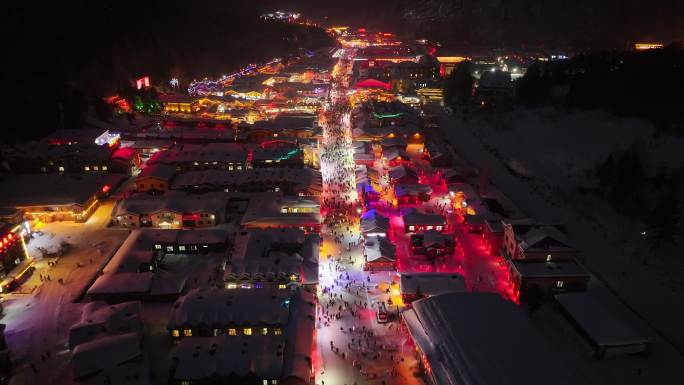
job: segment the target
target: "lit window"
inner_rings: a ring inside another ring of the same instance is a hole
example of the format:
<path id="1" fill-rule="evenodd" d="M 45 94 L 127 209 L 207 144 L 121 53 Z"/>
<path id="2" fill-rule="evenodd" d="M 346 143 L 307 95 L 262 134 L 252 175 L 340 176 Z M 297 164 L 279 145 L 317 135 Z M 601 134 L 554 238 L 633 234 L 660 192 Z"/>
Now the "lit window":
<path id="1" fill-rule="evenodd" d="M 288 213 L 288 209 L 286 208 L 282 208 L 281 211 L 281 213 Z"/>
<path id="2" fill-rule="evenodd" d="M 172 337 L 179 337 L 180 335 L 180 333 L 178 329 L 173 329 L 172 332 Z"/>
<path id="3" fill-rule="evenodd" d="M 409 230 L 412 231 L 416 230 L 415 229 L 415 226 L 411 225 L 410 227 L 409 225 Z"/>
<path id="4" fill-rule="evenodd" d="M 59 166 L 58 169 L 60 172 L 64 172 L 65 170 L 64 166 Z"/>
<path id="5" fill-rule="evenodd" d="M 548 254 L 546 257 L 546 261 L 549 262 L 550 262 L 552 257 L 551 254 Z"/>
<path id="6" fill-rule="evenodd" d="M 90 171 L 90 167 L 86 166 L 84 168 L 85 171 Z"/>
<path id="7" fill-rule="evenodd" d="M 214 334 L 212 335 L 216 336 L 219 336 L 220 334 L 220 329 L 214 329 Z"/>
<path id="8" fill-rule="evenodd" d="M 235 289 L 237 288 L 237 284 L 233 282 L 232 282 L 225 284 L 226 289 Z"/>
<path id="9" fill-rule="evenodd" d="M 183 332 L 184 336 L 187 337 L 192 337 L 192 329 L 184 329 Z"/>
<path id="10" fill-rule="evenodd" d="M 154 246 L 156 250 L 160 250 L 162 249 L 162 245 L 160 244 L 155 244 L 155 246 Z"/>
<path id="11" fill-rule="evenodd" d="M 237 170 L 242 170 L 242 166 L 238 165 L 237 168 Z"/>
<path id="12" fill-rule="evenodd" d="M 557 281 L 556 285 L 558 289 L 559 288 L 563 288 L 564 284 L 564 282 L 562 281 Z"/>
<path id="13" fill-rule="evenodd" d="M 228 331 L 228 335 L 231 336 L 236 336 L 237 334 L 237 329 L 235 328 L 229 328 Z"/>
<path id="14" fill-rule="evenodd" d="M 253 335 L 252 334 L 252 329 L 250 328 L 244 328 L 243 330 L 243 334 L 249 336 Z"/>
<path id="15" fill-rule="evenodd" d="M 278 384 L 278 380 L 277 379 L 273 379 L 271 382 L 271 384 L 276 385 Z"/>
<path id="16" fill-rule="evenodd" d="M 266 379 L 262 380 L 262 385 L 268 385 L 268 381 L 269 380 Z"/>
<path id="17" fill-rule="evenodd" d="M 234 168 L 233 165 L 229 165 L 228 169 L 231 171 L 235 169 Z"/>
<path id="18" fill-rule="evenodd" d="M 191 382 L 188 380 L 183 380 L 182 382 L 181 380 L 181 385 L 191 385 Z"/>
<path id="19" fill-rule="evenodd" d="M 282 283 L 278 285 L 278 289 L 286 289 L 287 285 L 286 284 L 282 284 Z"/>
<path id="20" fill-rule="evenodd" d="M 99 171 L 99 167 L 97 166 L 93 166 L 93 170 L 95 171 Z"/>
<path id="21" fill-rule="evenodd" d="M 173 252 L 174 250 L 173 246 L 167 246 L 166 248 L 167 252 Z"/>
<path id="22" fill-rule="evenodd" d="M 273 333 L 274 335 L 278 336 L 282 335 L 282 329 L 280 328 L 274 328 Z"/>
<path id="23" fill-rule="evenodd" d="M 102 171 L 107 171 L 108 169 L 108 167 L 106 166 L 102 166 Z"/>
<path id="24" fill-rule="evenodd" d="M 187 248 L 183 245 L 181 245 L 178 247 L 179 251 L 185 251 L 186 249 Z"/>
<path id="25" fill-rule="evenodd" d="M 296 281 L 297 279 L 297 275 L 295 274 L 291 274 L 290 279 L 292 281 Z"/>
<path id="26" fill-rule="evenodd" d="M 262 329 L 261 327 L 261 335 L 267 335 L 268 333 L 268 329 L 267 327 L 263 327 Z"/>
<path id="27" fill-rule="evenodd" d="M 442 226 L 435 226 L 435 228 L 437 231 L 441 231 L 442 230 Z"/>
<path id="28" fill-rule="evenodd" d="M 427 225 L 427 230 L 432 230 L 433 228 L 433 226 L 429 225 L 428 227 Z"/>

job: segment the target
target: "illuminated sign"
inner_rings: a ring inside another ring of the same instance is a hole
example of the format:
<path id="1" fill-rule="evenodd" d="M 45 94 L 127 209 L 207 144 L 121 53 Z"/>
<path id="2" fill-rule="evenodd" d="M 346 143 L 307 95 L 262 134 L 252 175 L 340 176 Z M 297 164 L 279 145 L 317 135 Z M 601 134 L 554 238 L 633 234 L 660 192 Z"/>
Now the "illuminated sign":
<path id="1" fill-rule="evenodd" d="M 139 91 L 141 89 L 150 87 L 150 80 L 149 76 L 145 76 L 136 80 L 136 87 Z"/>
<path id="2" fill-rule="evenodd" d="M 113 133 L 108 130 L 102 134 L 95 139 L 95 144 L 102 146 L 106 144 L 107 144 L 111 147 L 115 145 L 120 139 L 120 134 L 118 133 Z"/>
<path id="3" fill-rule="evenodd" d="M 660 43 L 636 43 L 633 47 L 637 50 L 644 50 L 661 49 L 665 46 L 664 45 Z"/>

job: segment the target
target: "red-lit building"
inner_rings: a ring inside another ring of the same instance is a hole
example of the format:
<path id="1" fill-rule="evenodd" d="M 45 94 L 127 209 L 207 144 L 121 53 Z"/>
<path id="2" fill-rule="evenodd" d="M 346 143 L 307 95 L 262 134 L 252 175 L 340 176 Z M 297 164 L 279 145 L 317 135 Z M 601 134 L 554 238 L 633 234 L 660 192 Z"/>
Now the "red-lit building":
<path id="1" fill-rule="evenodd" d="M 0 292 L 7 292 L 16 288 L 24 282 L 31 274 L 33 270 L 33 261 L 28 254 L 24 237 L 29 234 L 29 227 L 24 223 L 16 224 L 5 223 L 0 228 Z"/>
<path id="2" fill-rule="evenodd" d="M 405 228 L 405 232 L 410 233 L 420 233 L 432 230 L 440 232 L 446 232 L 448 229 L 446 218 L 442 215 L 438 214 L 429 214 L 418 211 L 416 208 L 408 208 L 402 210 L 402 216 Z"/>

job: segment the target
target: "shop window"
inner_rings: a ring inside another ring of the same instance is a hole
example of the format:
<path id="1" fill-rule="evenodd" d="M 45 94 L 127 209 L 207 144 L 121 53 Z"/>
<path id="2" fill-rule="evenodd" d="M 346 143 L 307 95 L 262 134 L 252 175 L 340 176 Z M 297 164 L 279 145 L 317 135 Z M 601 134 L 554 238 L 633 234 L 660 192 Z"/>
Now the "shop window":
<path id="1" fill-rule="evenodd" d="M 268 329 L 267 327 L 263 327 L 262 329 L 261 327 L 261 335 L 268 335 Z"/>
<path id="2" fill-rule="evenodd" d="M 187 337 L 192 337 L 192 329 L 184 329 L 183 332 L 184 336 Z"/>
<path id="3" fill-rule="evenodd" d="M 252 328 L 243 328 L 243 334 L 247 336 L 251 336 L 252 334 Z"/>
<path id="4" fill-rule="evenodd" d="M 287 285 L 282 283 L 278 285 L 278 289 L 286 289 Z"/>
<path id="5" fill-rule="evenodd" d="M 282 329 L 280 328 L 274 328 L 273 333 L 274 335 L 278 336 L 282 335 Z"/>
<path id="6" fill-rule="evenodd" d="M 180 331 L 177 329 L 173 329 L 172 332 L 172 337 L 180 337 Z"/>
<path id="7" fill-rule="evenodd" d="M 237 329 L 235 328 L 229 328 L 228 331 L 228 335 L 231 336 L 236 336 L 237 334 Z"/>

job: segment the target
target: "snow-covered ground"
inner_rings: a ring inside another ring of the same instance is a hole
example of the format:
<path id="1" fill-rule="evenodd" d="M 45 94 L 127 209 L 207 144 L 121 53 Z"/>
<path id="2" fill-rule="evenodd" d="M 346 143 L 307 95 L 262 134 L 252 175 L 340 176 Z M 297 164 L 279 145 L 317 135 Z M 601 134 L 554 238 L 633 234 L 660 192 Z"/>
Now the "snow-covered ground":
<path id="1" fill-rule="evenodd" d="M 613 150 L 626 148 L 637 142 L 645 151 L 647 172 L 666 161 L 673 165 L 680 165 L 684 156 L 678 149 L 684 148 L 682 138 L 654 137 L 652 128 L 643 122 L 627 119 L 618 119 L 599 113 L 581 113 L 567 114 L 544 110 L 528 112 L 515 112 L 508 115 L 463 118 L 442 113 L 439 118 L 441 130 L 457 154 L 472 163 L 523 210 L 528 216 L 542 220 L 562 221 L 568 225 L 571 238 L 582 252 L 584 264 L 599 282 L 606 285 L 651 327 L 658 337 L 651 357 L 629 362 L 630 366 L 638 365 L 642 374 L 649 373 L 649 379 L 630 371 L 633 376 L 621 375 L 620 365 L 593 365 L 612 383 L 681 383 L 681 376 L 675 377 L 684 363 L 684 329 L 684 303 L 681 282 L 684 264 L 681 259 L 668 257 L 668 252 L 674 252 L 675 244 L 656 259 L 646 253 L 642 238 L 638 235 L 643 226 L 619 214 L 599 197 L 577 194 L 577 188 L 584 179 L 585 172 L 604 160 Z M 517 165 L 529 178 L 516 177 L 509 169 L 511 160 L 516 160 Z M 677 277 L 678 281 L 664 278 L 663 271 L 668 271 L 667 277 Z"/>

